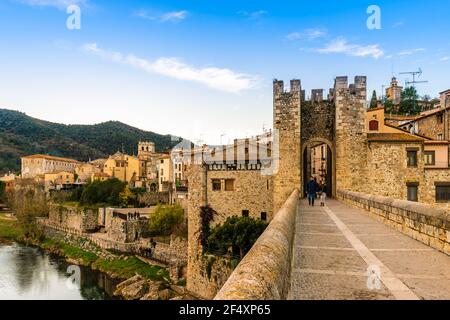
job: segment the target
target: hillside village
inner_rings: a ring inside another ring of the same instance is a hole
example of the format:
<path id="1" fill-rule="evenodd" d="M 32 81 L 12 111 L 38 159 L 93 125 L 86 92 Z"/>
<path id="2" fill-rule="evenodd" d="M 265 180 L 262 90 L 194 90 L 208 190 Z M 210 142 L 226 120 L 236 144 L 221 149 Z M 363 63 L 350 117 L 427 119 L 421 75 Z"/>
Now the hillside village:
<path id="1" fill-rule="evenodd" d="M 242 217 L 261 222 L 263 228 L 271 222 L 294 188 L 300 187 L 300 194 L 305 195 L 307 183 L 311 177 L 321 185 L 328 185 L 327 192 L 330 197 L 338 197 L 341 189 L 359 191 L 384 196 L 446 208 L 450 200 L 450 90 L 442 92 L 431 108 L 412 116 L 386 113 L 384 104 L 368 109 L 365 77 L 356 77 L 354 84 L 348 85 L 347 77 L 338 77 L 327 98 L 323 97 L 323 90 L 313 90 L 309 101 L 298 80 L 291 81 L 291 92 L 285 92 L 283 81 L 274 81 L 274 130 L 255 137 L 235 140 L 233 144 L 221 146 L 197 146 L 190 143 L 177 145 L 170 153 L 158 153 L 152 141 L 139 141 L 137 156 L 118 151 L 107 158 L 84 162 L 42 154 L 35 154 L 22 157 L 21 174 L 10 173 L 0 178 L 5 185 L 5 193 L 14 193 L 21 189 L 34 188 L 42 190 L 50 201 L 48 216 L 38 218 L 37 223 L 53 236 L 63 237 L 67 235 L 87 239 L 101 248 L 136 254 L 150 263 L 159 263 L 167 267 L 174 282 L 187 279 L 187 290 L 199 298 L 213 298 L 256 239 L 245 250 L 231 246 L 225 249 L 207 243 L 211 228 L 219 227 L 233 217 Z M 186 228 L 182 236 L 171 234 L 169 238 L 149 236 L 149 220 L 159 205 L 178 206 L 184 211 L 183 218 Z M 117 204 L 105 203 L 93 207 L 74 204 L 73 199 L 65 197 L 96 183 L 107 183 L 116 180 L 124 185 L 118 198 L 128 200 Z M 399 94 L 395 88 L 388 88 L 388 97 L 395 106 Z M 336 119 L 351 123 L 350 127 L 343 129 Z M 301 122 L 301 133 L 294 127 Z M 301 120 L 296 110 L 301 105 Z M 346 112 L 342 106 L 351 106 Z M 321 124 L 313 126 L 308 121 Z M 204 220 L 210 214 L 206 226 Z"/>

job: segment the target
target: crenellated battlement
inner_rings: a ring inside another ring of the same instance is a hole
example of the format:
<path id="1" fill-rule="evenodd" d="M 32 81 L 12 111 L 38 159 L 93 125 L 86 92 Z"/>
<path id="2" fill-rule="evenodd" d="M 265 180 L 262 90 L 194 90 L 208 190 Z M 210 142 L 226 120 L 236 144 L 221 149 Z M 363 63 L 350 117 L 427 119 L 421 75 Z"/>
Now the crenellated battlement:
<path id="1" fill-rule="evenodd" d="M 367 94 L 367 76 L 355 76 L 353 84 L 348 84 L 348 76 L 340 76 L 335 78 L 335 87 L 334 85 L 335 97 L 337 94 L 335 93 L 353 95 L 362 98 L 362 97 L 366 98 Z"/>

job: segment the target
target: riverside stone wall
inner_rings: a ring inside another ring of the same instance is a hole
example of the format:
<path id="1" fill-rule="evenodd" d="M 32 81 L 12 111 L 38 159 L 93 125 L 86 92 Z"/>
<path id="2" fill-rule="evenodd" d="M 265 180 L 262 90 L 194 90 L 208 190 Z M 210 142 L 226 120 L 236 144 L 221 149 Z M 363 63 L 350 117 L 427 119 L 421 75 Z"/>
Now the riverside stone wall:
<path id="1" fill-rule="evenodd" d="M 233 272 L 225 284 L 216 296 L 214 300 L 277 300 L 286 299 L 290 286 L 290 281 L 292 250 L 295 230 L 295 224 L 299 195 L 299 191 L 296 189 L 278 212 L 276 213 L 274 218 L 265 231 L 252 248 Z"/>
<path id="2" fill-rule="evenodd" d="M 438 250 L 450 255 L 450 215 L 448 210 L 425 204 L 407 201 L 355 192 L 338 190 L 337 197 L 344 202 L 351 205 L 368 211 L 371 216 L 378 220 L 410 237 Z"/>
<path id="3" fill-rule="evenodd" d="M 73 207 L 51 204 L 49 211 L 49 221 L 53 224 L 62 227 L 77 230 L 82 232 L 86 232 L 96 230 L 98 227 L 99 214 L 98 210 Z"/>

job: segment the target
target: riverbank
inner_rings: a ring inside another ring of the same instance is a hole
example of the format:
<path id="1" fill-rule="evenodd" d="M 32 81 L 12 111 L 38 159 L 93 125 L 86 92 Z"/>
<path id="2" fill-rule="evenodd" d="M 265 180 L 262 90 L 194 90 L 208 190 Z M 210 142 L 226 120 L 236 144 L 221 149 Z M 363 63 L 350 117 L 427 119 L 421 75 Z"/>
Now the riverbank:
<path id="1" fill-rule="evenodd" d="M 52 254 L 55 254 L 64 258 L 70 263 L 88 267 L 106 274 L 110 277 L 124 282 L 126 285 L 119 285 L 122 290 L 117 290 L 117 295 L 129 300 L 133 300 L 140 299 L 145 297 L 149 298 L 147 288 L 151 288 L 152 299 L 171 299 L 179 296 L 184 289 L 171 283 L 168 271 L 162 267 L 145 263 L 133 255 L 118 254 L 99 248 L 87 241 L 76 246 L 55 239 L 45 238 L 41 240 L 33 239 L 25 239 L 20 227 L 15 219 L 10 218 L 3 214 L 0 214 L 0 244 L 7 244 L 15 241 L 18 242 L 39 247 Z M 139 290 L 132 294 L 126 287 L 135 288 L 140 285 Z M 134 279 L 136 283 L 130 281 L 130 279 Z"/>

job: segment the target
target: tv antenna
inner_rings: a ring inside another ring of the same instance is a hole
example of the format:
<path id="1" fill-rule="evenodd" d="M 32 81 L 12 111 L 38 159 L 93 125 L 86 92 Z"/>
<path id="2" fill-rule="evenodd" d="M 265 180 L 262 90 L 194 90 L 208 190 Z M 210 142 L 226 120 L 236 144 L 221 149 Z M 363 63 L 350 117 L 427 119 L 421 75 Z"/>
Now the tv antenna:
<path id="1" fill-rule="evenodd" d="M 416 75 L 419 79 L 423 72 L 422 71 L 420 67 L 418 71 L 406 72 L 402 72 L 398 74 L 408 74 L 412 75 L 413 79 L 413 81 L 405 81 L 405 83 L 407 87 L 411 85 L 413 85 L 412 86 L 416 92 L 416 84 L 419 84 L 428 83 L 428 81 L 417 81 L 416 79 Z M 416 107 L 416 99 L 414 99 L 414 110 Z"/>
<path id="2" fill-rule="evenodd" d="M 429 82 L 427 81 L 416 81 L 416 75 L 419 79 L 423 72 L 422 71 L 420 67 L 418 71 L 406 72 L 402 72 L 398 74 L 408 74 L 412 75 L 413 79 L 413 81 L 406 81 L 406 86 L 412 85 L 412 86 L 415 90 L 416 86 L 416 84 L 427 83 Z"/>

